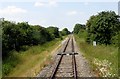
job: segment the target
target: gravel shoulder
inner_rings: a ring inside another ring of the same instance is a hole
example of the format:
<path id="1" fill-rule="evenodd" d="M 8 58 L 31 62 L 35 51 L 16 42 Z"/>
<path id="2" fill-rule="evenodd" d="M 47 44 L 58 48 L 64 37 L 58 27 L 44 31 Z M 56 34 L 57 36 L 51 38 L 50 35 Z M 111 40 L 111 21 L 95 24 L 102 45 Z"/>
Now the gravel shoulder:
<path id="1" fill-rule="evenodd" d="M 62 51 L 60 50 L 63 50 L 64 45 L 68 38 L 69 37 L 66 38 L 61 42 L 59 46 L 54 49 L 56 50 L 53 50 L 51 57 L 52 55 L 51 61 L 47 66 L 43 68 L 37 76 L 38 77 L 50 77 L 50 75 L 52 72 L 52 71 L 54 68 L 55 63 L 57 62 L 60 56 L 58 55 L 56 55 Z"/>
<path id="2" fill-rule="evenodd" d="M 77 65 L 78 77 L 96 77 L 95 73 L 94 73 L 90 67 L 90 66 L 87 60 L 83 55 L 78 48 L 78 47 L 76 43 L 75 38 L 74 40 L 75 52 L 79 53 L 78 54 L 77 56 L 76 54 L 76 60 L 77 64 L 76 62 Z"/>

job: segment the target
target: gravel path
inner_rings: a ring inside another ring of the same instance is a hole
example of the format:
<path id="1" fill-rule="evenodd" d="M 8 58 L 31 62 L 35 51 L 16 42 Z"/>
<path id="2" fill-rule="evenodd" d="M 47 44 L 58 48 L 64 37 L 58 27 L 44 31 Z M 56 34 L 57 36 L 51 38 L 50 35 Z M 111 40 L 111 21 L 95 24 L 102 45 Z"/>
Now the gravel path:
<path id="1" fill-rule="evenodd" d="M 77 66 L 78 77 L 96 77 L 95 73 L 90 69 L 90 66 L 88 62 L 82 54 L 78 48 L 77 44 L 76 43 L 75 38 L 74 40 L 75 52 L 79 53 L 78 54 L 77 56 L 76 54 L 76 60 L 77 64 L 76 62 Z"/>

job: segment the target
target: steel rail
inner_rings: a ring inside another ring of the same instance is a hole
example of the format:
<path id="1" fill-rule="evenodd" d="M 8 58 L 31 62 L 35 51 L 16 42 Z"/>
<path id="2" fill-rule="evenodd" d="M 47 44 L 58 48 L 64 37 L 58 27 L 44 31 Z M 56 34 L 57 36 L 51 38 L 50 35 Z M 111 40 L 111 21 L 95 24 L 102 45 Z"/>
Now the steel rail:
<path id="1" fill-rule="evenodd" d="M 51 75 L 50 79 L 54 79 L 56 73 L 60 64 L 63 57 L 63 55 L 61 55 L 59 61 L 58 59 L 58 63 L 56 65 L 54 70 L 53 71 L 52 75 Z"/>
<path id="2" fill-rule="evenodd" d="M 64 54 L 61 54 L 57 64 L 55 65 L 55 69 L 54 69 L 50 78 L 50 79 L 54 79 L 56 73 L 60 64 Z M 63 51 L 64 52 L 65 52 L 69 42 L 70 38 L 69 38 L 67 42 Z"/>
<path id="3" fill-rule="evenodd" d="M 73 55 L 72 56 L 73 67 L 73 71 L 74 75 L 73 74 L 74 79 L 77 79 L 77 72 L 76 63 L 75 54 Z"/>
<path id="4" fill-rule="evenodd" d="M 70 38 L 68 38 L 68 40 L 63 51 L 64 52 L 65 52 L 69 42 Z"/>
<path id="5" fill-rule="evenodd" d="M 76 64 L 75 53 L 73 53 L 72 58 L 73 70 L 73 75 L 74 79 L 77 79 L 77 69 Z M 73 37 L 72 40 L 72 52 L 74 52 L 74 48 Z"/>

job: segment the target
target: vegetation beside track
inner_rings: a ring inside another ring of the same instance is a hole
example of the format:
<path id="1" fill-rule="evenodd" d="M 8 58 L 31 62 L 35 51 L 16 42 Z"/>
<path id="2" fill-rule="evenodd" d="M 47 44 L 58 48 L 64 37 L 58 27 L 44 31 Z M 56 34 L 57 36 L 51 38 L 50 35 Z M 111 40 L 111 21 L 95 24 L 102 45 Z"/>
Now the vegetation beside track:
<path id="1" fill-rule="evenodd" d="M 18 77 L 33 77 L 37 75 L 43 67 L 47 65 L 51 60 L 51 55 L 54 50 L 55 50 L 54 48 L 58 47 L 59 43 L 60 45 L 61 39 L 59 38 L 57 38 L 52 41 L 46 43 L 42 45 L 35 46 L 29 47 L 28 48 L 26 51 L 22 51 L 16 52 L 18 51 L 12 51 L 11 56 L 9 56 L 9 58 L 5 60 L 3 66 L 7 67 L 7 69 L 10 69 L 8 74 L 7 75 L 7 76 Z M 12 65 L 16 64 L 16 66 L 14 67 L 9 67 L 12 66 L 8 64 L 14 64 Z"/>
<path id="2" fill-rule="evenodd" d="M 2 23 L 2 27 L 0 29 L 0 33 L 1 31 L 2 37 L 1 36 L 0 39 L 2 38 L 2 62 L 3 62 L 2 65 L 2 75 L 3 77 L 8 75 L 15 70 L 13 69 L 16 68 L 19 63 L 21 63 L 21 61 L 24 61 L 24 56 L 22 55 L 28 55 L 28 59 L 29 57 L 28 53 L 29 55 L 30 53 L 30 58 L 35 57 L 31 55 L 32 51 L 34 53 L 38 52 L 40 53 L 44 51 L 49 49 L 49 47 L 53 47 L 56 42 L 57 44 L 58 39 L 61 40 L 59 39 L 63 40 L 62 35 L 60 31 L 59 32 L 59 28 L 54 26 L 50 26 L 46 28 L 39 25 L 31 25 L 27 22 L 19 22 L 17 23 L 9 21 L 3 19 L 1 22 Z M 63 36 L 68 35 L 69 31 L 68 30 L 64 30 L 65 34 Z M 18 76 L 16 75 L 18 74 L 14 75 L 14 76 Z M 36 56 L 35 60 L 37 58 Z M 50 46 L 49 44 L 50 42 Z M 25 58 L 27 58 L 26 56 Z M 34 59 L 33 60 L 34 62 Z M 27 68 L 27 65 L 26 66 Z M 2 29 L 2 31 L 1 30 Z"/>
<path id="3" fill-rule="evenodd" d="M 117 17 L 118 15 L 113 11 L 103 11 L 95 15 L 91 16 L 87 21 L 86 25 L 78 24 L 75 25 L 73 33 L 75 34 L 75 37 L 78 44 L 80 48 L 80 49 L 84 54 L 84 55 L 89 61 L 93 69 L 96 73 L 98 76 L 103 77 L 111 77 L 118 76 L 118 67 L 119 69 L 118 60 L 118 54 L 119 42 L 118 38 L 120 31 L 120 23 Z M 94 42 L 94 46 L 92 45 Z M 97 47 L 96 45 L 97 43 Z"/>
<path id="4" fill-rule="evenodd" d="M 95 72 L 98 76 L 103 77 L 107 77 L 105 76 L 109 77 L 118 76 L 118 48 L 110 45 L 107 46 L 103 45 L 98 45 L 94 47 L 92 44 L 89 44 L 85 42 L 85 38 L 83 37 L 87 36 L 84 34 L 86 34 L 85 32 L 80 35 L 76 35 L 76 34 L 74 35 L 77 43 L 79 47 L 79 49 L 88 60 L 91 66 L 91 67 Z"/>

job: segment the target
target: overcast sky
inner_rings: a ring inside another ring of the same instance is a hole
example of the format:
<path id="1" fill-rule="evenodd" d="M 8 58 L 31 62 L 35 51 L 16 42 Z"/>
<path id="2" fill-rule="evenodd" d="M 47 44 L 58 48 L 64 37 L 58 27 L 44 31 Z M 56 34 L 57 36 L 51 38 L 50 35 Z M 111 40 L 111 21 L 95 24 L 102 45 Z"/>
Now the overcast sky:
<path id="1" fill-rule="evenodd" d="M 19 22 L 26 21 L 30 23 L 28 24 L 39 25 L 40 25 L 44 27 L 53 26 L 59 27 L 60 29 L 60 30 L 66 27 L 71 31 L 72 31 L 75 24 L 78 23 L 85 24 L 91 15 L 94 15 L 98 13 L 98 12 L 105 11 L 109 11 L 111 10 L 116 12 L 117 15 L 118 13 L 118 0 L 114 0 L 107 2 L 109 1 L 104 2 L 104 1 L 99 2 L 95 1 L 89 2 L 85 1 L 79 2 L 81 1 L 65 1 L 67 2 L 61 1 L 57 1 L 53 0 L 47 1 L 31 1 L 19 0 L 16 1 L 12 0 L 11 2 L 6 0 L 0 2 L 0 17 L 4 17 L 7 21 L 8 20 Z"/>

